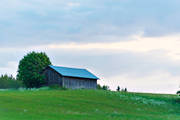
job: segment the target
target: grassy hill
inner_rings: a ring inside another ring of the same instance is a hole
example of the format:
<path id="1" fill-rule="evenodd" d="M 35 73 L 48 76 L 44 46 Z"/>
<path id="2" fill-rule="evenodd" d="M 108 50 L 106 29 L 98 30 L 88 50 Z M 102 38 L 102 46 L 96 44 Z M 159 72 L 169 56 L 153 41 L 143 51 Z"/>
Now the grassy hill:
<path id="1" fill-rule="evenodd" d="M 173 95 L 165 95 L 149 94 L 131 93 L 127 93 L 104 91 L 82 90 L 64 90 L 66 91 L 58 90 L 49 90 L 29 91 L 0 91 L 0 120 L 62 120 L 122 120 L 180 120 L 180 104 L 177 96 Z"/>

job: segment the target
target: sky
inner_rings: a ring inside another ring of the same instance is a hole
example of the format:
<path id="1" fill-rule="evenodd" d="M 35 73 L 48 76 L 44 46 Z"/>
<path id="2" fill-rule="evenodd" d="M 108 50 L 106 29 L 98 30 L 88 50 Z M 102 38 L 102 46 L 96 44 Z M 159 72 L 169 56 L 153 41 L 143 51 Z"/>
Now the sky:
<path id="1" fill-rule="evenodd" d="M 42 0 L 1 0 L 0 9 L 0 74 L 13 74 L 15 77 L 17 73 L 18 63 L 27 53 L 32 51 L 41 52 L 46 52 L 50 59 L 53 65 L 71 67 L 86 68 L 101 79 L 97 82 L 102 85 L 108 85 L 114 91 L 118 85 L 122 88 L 126 88 L 132 92 L 168 93 L 173 94 L 179 89 L 180 83 L 180 11 L 180 0 L 124 0 Z"/>

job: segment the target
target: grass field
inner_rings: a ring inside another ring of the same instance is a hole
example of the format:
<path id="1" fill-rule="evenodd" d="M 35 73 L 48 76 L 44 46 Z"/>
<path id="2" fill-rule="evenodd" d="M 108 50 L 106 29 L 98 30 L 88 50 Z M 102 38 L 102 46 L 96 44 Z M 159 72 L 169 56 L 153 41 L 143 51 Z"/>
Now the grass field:
<path id="1" fill-rule="evenodd" d="M 174 95 L 166 95 L 131 93 L 114 92 L 97 90 L 98 91 L 88 90 L 49 90 L 29 91 L 31 90 L 21 91 L 10 90 L 8 91 L 0 91 L 0 120 L 180 120 L 180 104 L 178 100 L 178 96 Z"/>

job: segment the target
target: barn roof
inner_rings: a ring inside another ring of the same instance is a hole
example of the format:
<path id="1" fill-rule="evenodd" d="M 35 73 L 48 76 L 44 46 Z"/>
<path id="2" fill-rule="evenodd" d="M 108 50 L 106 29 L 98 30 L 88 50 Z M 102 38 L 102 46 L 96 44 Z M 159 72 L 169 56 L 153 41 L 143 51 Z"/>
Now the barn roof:
<path id="1" fill-rule="evenodd" d="M 53 69 L 57 72 L 63 76 L 72 77 L 84 78 L 95 79 L 100 79 L 98 78 L 90 72 L 88 70 L 84 69 L 74 68 L 62 67 L 49 65 L 49 67 Z"/>

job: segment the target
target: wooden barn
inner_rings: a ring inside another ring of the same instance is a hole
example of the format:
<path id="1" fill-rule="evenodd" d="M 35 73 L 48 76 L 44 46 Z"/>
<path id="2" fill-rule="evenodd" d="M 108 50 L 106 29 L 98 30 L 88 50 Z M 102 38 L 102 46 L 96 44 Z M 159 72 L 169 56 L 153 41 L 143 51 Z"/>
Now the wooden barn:
<path id="1" fill-rule="evenodd" d="M 55 66 L 49 65 L 43 72 L 44 76 L 45 75 L 47 83 L 47 85 L 52 85 L 57 84 L 61 86 L 66 88 L 77 89 L 85 88 L 86 89 L 96 89 L 97 85 L 97 82 L 98 78 L 94 75 L 85 69 L 71 68 Z"/>

